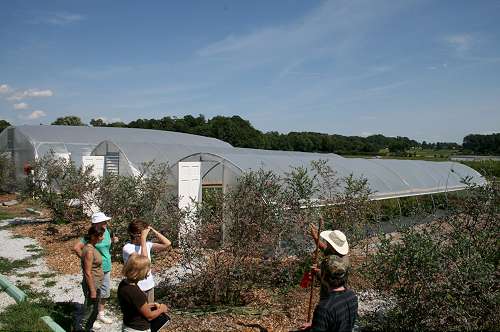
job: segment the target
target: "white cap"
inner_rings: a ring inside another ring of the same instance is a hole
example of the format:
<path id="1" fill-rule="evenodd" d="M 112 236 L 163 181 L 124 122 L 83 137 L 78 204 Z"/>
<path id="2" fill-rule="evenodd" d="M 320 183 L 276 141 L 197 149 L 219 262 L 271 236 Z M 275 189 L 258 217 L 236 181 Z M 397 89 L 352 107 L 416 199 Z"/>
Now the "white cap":
<path id="1" fill-rule="evenodd" d="M 97 212 L 92 215 L 92 224 L 93 224 L 104 222 L 110 220 L 111 218 L 107 216 L 102 212 Z"/>

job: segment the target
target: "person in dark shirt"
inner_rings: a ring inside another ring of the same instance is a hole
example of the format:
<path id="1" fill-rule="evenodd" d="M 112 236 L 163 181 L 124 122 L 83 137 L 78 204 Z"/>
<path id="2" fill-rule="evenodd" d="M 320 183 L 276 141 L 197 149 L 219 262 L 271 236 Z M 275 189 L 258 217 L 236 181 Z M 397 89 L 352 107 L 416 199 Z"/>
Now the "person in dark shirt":
<path id="1" fill-rule="evenodd" d="M 346 287 L 348 267 L 343 259 L 336 255 L 331 255 L 322 261 L 320 276 L 321 284 L 326 286 L 328 290 L 328 296 L 321 298 L 314 311 L 312 322 L 304 324 L 300 329 L 315 332 L 321 332 L 325 331 L 334 332 L 343 332 L 352 331 L 357 317 L 358 305 L 358 299 L 354 292 Z"/>
<path id="2" fill-rule="evenodd" d="M 319 234 L 317 228 L 311 224 L 311 236 L 318 245 L 323 257 L 322 261 L 327 260 L 331 255 L 337 256 L 338 259 L 342 260 L 342 264 L 347 268 L 346 277 L 347 279 L 347 274 L 350 267 L 349 251 L 349 247 L 347 239 L 344 233 L 339 230 L 329 230 L 323 231 Z M 328 288 L 325 284 L 321 284 L 320 293 L 320 299 L 328 297 Z M 320 276 L 320 271 L 317 266 L 313 266 L 312 272 L 319 276 Z"/>
<path id="3" fill-rule="evenodd" d="M 154 319 L 163 313 L 167 312 L 168 308 L 165 304 L 153 303 L 148 303 L 146 295 L 137 285 L 138 281 L 143 280 L 147 275 L 150 269 L 150 262 L 148 257 L 143 256 L 133 253 L 129 258 L 123 269 L 123 274 L 125 278 L 121 282 L 118 287 L 118 297 L 119 303 L 123 316 L 123 323 L 122 332 L 150 331 L 150 320 Z"/>

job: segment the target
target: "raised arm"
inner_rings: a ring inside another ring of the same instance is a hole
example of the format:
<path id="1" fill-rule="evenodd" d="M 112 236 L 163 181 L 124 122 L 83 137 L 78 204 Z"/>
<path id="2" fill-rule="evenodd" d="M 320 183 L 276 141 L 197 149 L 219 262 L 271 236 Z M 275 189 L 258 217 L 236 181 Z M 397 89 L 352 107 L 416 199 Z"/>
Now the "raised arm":
<path id="1" fill-rule="evenodd" d="M 327 244 L 322 241 L 319 238 L 319 234 L 317 226 L 310 224 L 310 233 L 315 243 L 318 243 L 319 247 L 320 250 L 324 250 L 327 248 Z"/>
<path id="2" fill-rule="evenodd" d="M 150 227 L 148 227 L 141 231 L 141 250 L 140 255 L 146 257 L 148 257 L 147 241 L 147 237 L 150 231 Z"/>
<path id="3" fill-rule="evenodd" d="M 171 247 L 171 241 L 159 232 L 154 229 L 155 228 L 149 227 L 153 232 L 156 236 L 160 242 L 158 243 L 153 243 L 152 248 L 155 252 L 158 252 L 163 251 Z"/>

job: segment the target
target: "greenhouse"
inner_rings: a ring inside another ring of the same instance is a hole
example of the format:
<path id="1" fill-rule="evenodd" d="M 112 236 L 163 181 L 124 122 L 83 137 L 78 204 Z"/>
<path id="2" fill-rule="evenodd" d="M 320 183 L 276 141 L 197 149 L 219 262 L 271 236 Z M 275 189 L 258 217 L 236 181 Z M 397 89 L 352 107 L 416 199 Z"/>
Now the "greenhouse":
<path id="1" fill-rule="evenodd" d="M 351 175 L 366 178 L 372 193 L 371 199 L 383 199 L 430 194 L 462 190 L 468 186 L 462 181 L 467 178 L 473 184 L 482 185 L 486 182 L 481 175 L 470 167 L 454 162 L 436 162 L 416 160 L 404 160 L 347 158 L 334 154 L 327 154 L 249 149 L 243 148 L 208 146 L 203 147 L 189 146 L 180 146 L 173 144 L 160 144 L 123 142 L 119 144 L 107 140 L 99 144 L 91 155 L 105 157 L 109 154 L 118 156 L 120 168 L 118 173 L 126 175 L 137 174 L 142 163 L 152 161 L 168 163 L 172 177 L 172 185 L 176 186 L 180 198 L 187 195 L 201 201 L 202 186 L 217 186 L 227 189 L 236 184 L 239 176 L 244 172 L 262 169 L 274 172 L 281 176 L 291 172 L 293 168 L 302 167 L 311 170 L 311 162 L 322 160 L 342 178 Z"/>
<path id="2" fill-rule="evenodd" d="M 127 128 L 96 127 L 78 126 L 63 126 L 41 125 L 34 126 L 26 125 L 8 127 L 0 133 L 0 152 L 7 152 L 14 163 L 16 171 L 16 177 L 23 175 L 23 169 L 24 165 L 53 151 L 55 156 L 72 160 L 76 166 L 81 166 L 97 144 L 105 140 L 112 140 L 117 143 L 123 141 L 139 143 L 143 142 L 188 146 L 208 147 L 212 146 L 225 147 L 232 147 L 228 143 L 212 138 L 182 133 L 156 130 Z M 116 167 L 112 155 L 105 163 L 110 169 Z"/>
<path id="3" fill-rule="evenodd" d="M 414 160 L 404 160 L 345 158 L 335 154 L 327 154 L 235 148 L 229 144 L 214 138 L 181 133 L 155 130 L 125 128 L 57 126 L 25 126 L 11 126 L 0 133 L 0 152 L 8 152 L 16 167 L 16 176 L 23 175 L 23 166 L 52 151 L 56 156 L 72 160 L 76 166 L 93 165 L 95 176 L 110 173 L 126 175 L 138 175 L 143 163 L 151 161 L 167 163 L 171 172 L 172 186 L 176 188 L 179 197 L 193 197 L 201 201 L 202 186 L 217 186 L 225 189 L 235 185 L 239 176 L 244 172 L 261 169 L 270 170 L 280 175 L 284 175 L 299 167 L 311 169 L 311 162 L 322 160 L 337 173 L 339 179 L 351 175 L 366 178 L 372 193 L 372 199 L 382 199 L 429 194 L 461 190 L 467 187 L 462 181 L 467 178 L 471 183 L 482 185 L 486 180 L 477 172 L 462 164 L 454 162 L 437 162 Z"/>
<path id="4" fill-rule="evenodd" d="M 302 167 L 311 170 L 311 162 L 320 160 L 324 160 L 329 167 L 336 172 L 339 178 L 344 178 L 352 175 L 357 178 L 365 177 L 372 192 L 371 199 L 383 199 L 431 194 L 436 193 L 463 190 L 468 186 L 462 181 L 467 178 L 472 183 L 482 185 L 486 182 L 481 175 L 470 167 L 454 162 L 437 162 L 414 160 L 371 159 L 357 158 L 346 158 L 333 154 L 328 154 L 276 151 L 268 151 L 249 149 L 232 148 L 230 149 L 220 149 L 215 153 L 197 153 L 179 160 L 180 163 L 197 161 L 206 165 L 207 172 L 202 173 L 202 179 L 207 179 L 211 183 L 218 182 L 223 186 L 232 186 L 237 178 L 242 172 L 261 169 L 273 171 L 280 175 L 291 172 L 293 168 Z"/>

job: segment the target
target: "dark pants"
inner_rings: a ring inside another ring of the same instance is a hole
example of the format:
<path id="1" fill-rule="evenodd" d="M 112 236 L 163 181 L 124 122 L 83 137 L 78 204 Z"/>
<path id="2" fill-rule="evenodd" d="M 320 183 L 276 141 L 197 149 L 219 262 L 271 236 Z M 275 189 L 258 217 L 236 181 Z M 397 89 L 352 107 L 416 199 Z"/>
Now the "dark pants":
<path id="1" fill-rule="evenodd" d="M 100 290 L 98 286 L 96 291 L 97 295 L 95 299 L 90 298 L 90 291 L 86 282 L 84 280 L 82 283 L 82 287 L 85 298 L 83 309 L 83 314 L 81 324 L 81 329 L 84 331 L 91 331 L 98 314 L 98 305 L 100 297 Z"/>

